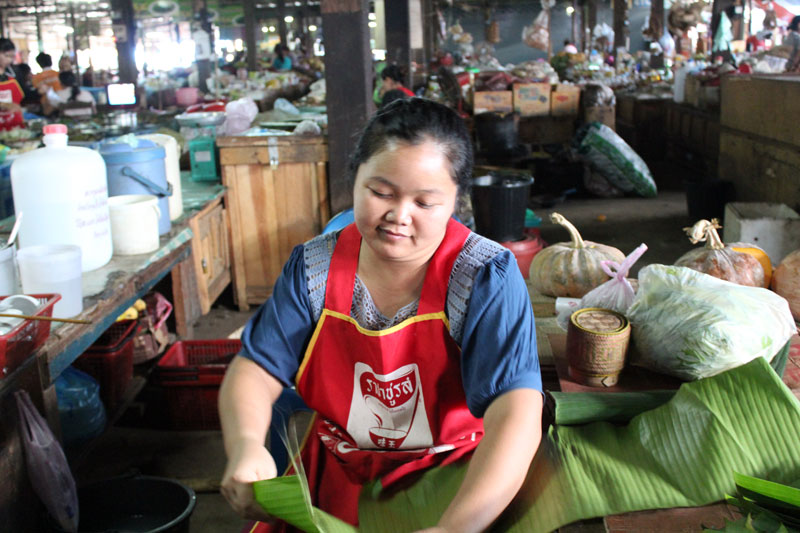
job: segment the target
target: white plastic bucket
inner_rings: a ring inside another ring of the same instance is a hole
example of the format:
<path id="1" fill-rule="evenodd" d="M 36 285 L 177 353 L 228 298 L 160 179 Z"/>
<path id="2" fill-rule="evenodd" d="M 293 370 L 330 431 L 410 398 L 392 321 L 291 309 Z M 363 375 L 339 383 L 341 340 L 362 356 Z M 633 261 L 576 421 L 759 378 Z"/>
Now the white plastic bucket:
<path id="1" fill-rule="evenodd" d="M 17 279 L 15 259 L 15 247 L 12 245 L 0 250 L 0 296 L 5 296 L 15 294 L 19 292 L 19 288 L 17 283 Z"/>
<path id="2" fill-rule="evenodd" d="M 113 249 L 114 255 L 134 255 L 152 252 L 159 248 L 159 232 L 158 228 L 160 215 L 159 200 L 155 195 L 121 195 L 110 197 L 108 201 L 112 236 Z"/>
<path id="3" fill-rule="evenodd" d="M 39 245 L 25 248 L 17 252 L 17 256 L 23 292 L 27 294 L 36 294 L 59 293 L 62 298 L 54 305 L 53 316 L 62 317 L 71 317 L 80 313 L 83 308 L 81 262 L 81 248 L 76 245 Z"/>
<path id="4" fill-rule="evenodd" d="M 165 149 L 165 169 L 167 181 L 172 187 L 172 195 L 168 200 L 170 220 L 174 221 L 179 218 L 183 213 L 182 192 L 180 176 L 180 147 L 175 138 L 165 134 L 154 133 L 152 134 L 139 135 L 138 138 L 149 140 L 156 143 Z"/>

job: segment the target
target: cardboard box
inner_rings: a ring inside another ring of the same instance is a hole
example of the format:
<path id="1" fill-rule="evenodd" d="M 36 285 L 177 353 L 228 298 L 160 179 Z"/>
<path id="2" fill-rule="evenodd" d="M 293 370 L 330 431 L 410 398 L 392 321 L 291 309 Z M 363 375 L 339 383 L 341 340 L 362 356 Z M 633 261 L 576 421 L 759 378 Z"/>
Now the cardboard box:
<path id="1" fill-rule="evenodd" d="M 613 130 L 615 130 L 616 122 L 616 106 L 595 106 L 585 108 L 584 113 L 584 122 L 588 123 L 591 122 L 599 122 L 604 124 Z"/>
<path id="2" fill-rule="evenodd" d="M 696 77 L 688 74 L 685 81 L 684 96 L 684 102 L 689 105 L 696 107 L 700 107 L 700 91 L 701 87 L 699 79 Z"/>
<path id="3" fill-rule="evenodd" d="M 524 117 L 531 116 L 545 116 L 550 114 L 550 101 L 551 85 L 548 83 L 525 83 L 525 84 L 513 84 L 513 94 L 514 110 Z"/>
<path id="4" fill-rule="evenodd" d="M 492 111 L 501 112 L 513 112 L 513 91 L 483 91 L 474 93 L 473 104 L 474 114 Z"/>
<path id="5" fill-rule="evenodd" d="M 771 203 L 759 202 L 749 203 L 738 202 L 726 204 L 724 214 L 723 238 L 724 242 L 739 242 L 752 243 L 762 248 L 767 254 L 774 266 L 780 264 L 784 257 L 800 247 L 800 215 L 788 206 L 781 203 Z"/>
<path id="6" fill-rule="evenodd" d="M 558 84 L 551 94 L 551 115 L 556 116 L 578 116 L 580 98 L 580 88 L 576 86 Z"/>

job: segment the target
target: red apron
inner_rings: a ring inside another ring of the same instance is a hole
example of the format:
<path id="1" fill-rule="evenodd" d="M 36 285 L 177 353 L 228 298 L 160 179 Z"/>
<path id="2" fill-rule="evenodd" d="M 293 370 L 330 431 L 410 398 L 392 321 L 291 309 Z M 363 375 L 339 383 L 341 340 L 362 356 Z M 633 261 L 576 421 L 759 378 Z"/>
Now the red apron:
<path id="1" fill-rule="evenodd" d="M 11 103 L 20 104 L 24 98 L 24 94 L 18 82 L 12 77 L 5 81 L 0 81 L 0 102 L 5 103 Z M 7 130 L 24 125 L 23 115 L 21 111 L 12 111 L 0 109 L 0 130 Z"/>
<path id="2" fill-rule="evenodd" d="M 451 219 L 444 239 L 429 263 L 420 298 L 417 315 L 383 331 L 364 330 L 350 315 L 361 237 L 353 223 L 343 230 L 334 249 L 327 281 L 325 306 L 297 375 L 297 390 L 308 406 L 317 412 L 301 454 L 314 505 L 353 525 L 358 524 L 358 497 L 364 483 L 379 477 L 384 488 L 416 471 L 456 461 L 475 448 L 483 435 L 483 422 L 469 414 L 461 379 L 460 349 L 450 335 L 445 309 L 448 282 L 453 265 L 469 233 L 469 229 Z M 251 531 L 270 531 L 265 524 L 259 524 Z"/>

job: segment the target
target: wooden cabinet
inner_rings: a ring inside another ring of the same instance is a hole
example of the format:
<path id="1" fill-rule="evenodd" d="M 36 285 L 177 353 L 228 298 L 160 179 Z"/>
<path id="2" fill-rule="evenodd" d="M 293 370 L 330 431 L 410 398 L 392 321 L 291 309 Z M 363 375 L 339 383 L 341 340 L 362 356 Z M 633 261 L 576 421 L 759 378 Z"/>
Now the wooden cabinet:
<path id="1" fill-rule="evenodd" d="M 189 224 L 193 232 L 192 252 L 201 311 L 203 315 L 209 312 L 212 304 L 231 281 L 230 266 L 230 255 L 228 239 L 228 225 L 226 219 L 226 212 L 220 201 L 208 206 L 196 215 L 191 218 Z"/>
<path id="2" fill-rule="evenodd" d="M 323 136 L 288 136 L 284 137 L 221 137 L 216 140 L 220 150 L 223 183 L 227 188 L 227 207 L 230 230 L 234 292 L 240 310 L 247 310 L 250 304 L 260 304 L 270 296 L 275 282 L 294 247 L 318 235 L 329 218 L 329 208 L 326 171 L 327 143 Z"/>

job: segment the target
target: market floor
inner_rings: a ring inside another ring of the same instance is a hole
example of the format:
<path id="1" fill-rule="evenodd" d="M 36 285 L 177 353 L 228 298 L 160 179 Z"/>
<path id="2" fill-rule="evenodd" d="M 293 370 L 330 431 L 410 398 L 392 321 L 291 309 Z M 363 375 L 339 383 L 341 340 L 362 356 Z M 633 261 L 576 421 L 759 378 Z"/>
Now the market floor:
<path id="1" fill-rule="evenodd" d="M 224 469 L 225 459 L 221 437 L 219 431 L 172 431 L 150 428 L 140 422 L 130 425 L 127 420 L 136 420 L 136 412 L 146 412 L 140 402 L 135 402 L 124 419 L 95 442 L 87 460 L 77 473 L 79 483 L 135 472 L 181 480 L 197 491 L 197 505 L 191 518 L 191 533 L 238 532 L 244 523 L 230 509 L 218 492 L 219 482 Z M 554 211 L 561 213 L 580 230 L 584 239 L 616 246 L 627 254 L 644 241 L 650 248 L 636 266 L 634 271 L 649 263 L 672 263 L 692 246 L 681 229 L 694 222 L 688 218 L 685 194 L 681 191 L 664 191 L 655 199 L 626 198 L 618 199 L 584 199 L 568 198 L 561 204 L 535 211 L 544 221 L 541 230 L 542 237 L 549 243 L 568 241 L 567 231 L 548 222 L 547 215 Z M 227 291 L 208 314 L 195 326 L 196 338 L 207 339 L 237 337 L 252 312 L 242 313 L 233 307 L 230 291 Z M 580 530 L 602 530 L 602 524 L 582 524 Z"/>

